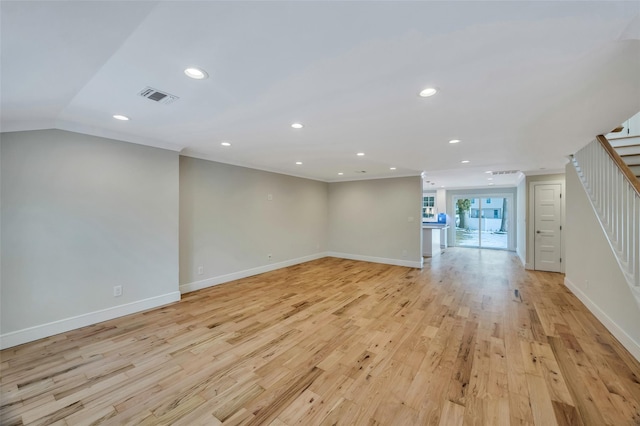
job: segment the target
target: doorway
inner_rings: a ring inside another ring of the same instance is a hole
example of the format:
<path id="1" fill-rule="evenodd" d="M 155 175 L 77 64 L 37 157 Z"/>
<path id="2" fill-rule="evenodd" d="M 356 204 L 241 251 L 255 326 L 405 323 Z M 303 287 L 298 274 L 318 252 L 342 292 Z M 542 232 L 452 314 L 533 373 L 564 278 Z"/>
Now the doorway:
<path id="1" fill-rule="evenodd" d="M 534 197 L 533 205 L 534 255 L 534 269 L 543 271 L 556 272 L 562 272 L 562 256 L 561 252 L 562 242 L 561 236 L 562 226 L 562 184 L 558 183 L 545 183 L 543 184 L 535 184 L 533 193 Z"/>
<path id="2" fill-rule="evenodd" d="M 506 250 L 513 250 L 511 222 L 513 197 L 509 195 L 492 195 L 482 196 L 457 196 L 453 198 L 455 215 L 455 229 L 454 242 L 455 246 L 467 247 L 486 248 Z"/>

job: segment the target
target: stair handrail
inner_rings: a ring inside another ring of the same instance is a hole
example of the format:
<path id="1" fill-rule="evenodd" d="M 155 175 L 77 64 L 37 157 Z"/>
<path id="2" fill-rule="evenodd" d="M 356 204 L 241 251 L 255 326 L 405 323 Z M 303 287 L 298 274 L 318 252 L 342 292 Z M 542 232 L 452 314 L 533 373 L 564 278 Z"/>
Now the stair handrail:
<path id="1" fill-rule="evenodd" d="M 604 233 L 627 282 L 639 305 L 640 305 L 640 184 L 629 168 L 604 136 L 600 135 L 590 143 L 571 156 L 571 161 L 574 166 Z"/>
<path id="2" fill-rule="evenodd" d="M 627 180 L 635 190 L 640 197 L 640 180 L 639 180 L 606 138 L 606 137 L 602 135 L 598 135 L 596 138 L 601 145 L 614 162 L 618 165 L 619 168 L 624 175 Z"/>

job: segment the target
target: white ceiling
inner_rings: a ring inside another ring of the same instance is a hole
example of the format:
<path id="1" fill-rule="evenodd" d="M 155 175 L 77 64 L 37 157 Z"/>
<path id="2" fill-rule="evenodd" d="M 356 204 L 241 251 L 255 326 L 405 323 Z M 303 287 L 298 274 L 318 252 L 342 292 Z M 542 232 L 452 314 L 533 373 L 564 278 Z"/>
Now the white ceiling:
<path id="1" fill-rule="evenodd" d="M 564 168 L 566 156 L 640 111 L 640 2 L 213 2 L 1 1 L 1 131 L 57 128 L 183 151 L 187 155 L 325 181 L 425 174 L 437 187 L 475 187 L 488 185 L 486 170 L 554 171 Z M 136 95 L 148 85 L 181 98 L 171 105 L 158 104 Z M 186 77 L 182 70 L 193 65 L 204 68 L 211 77 L 200 82 Z M 431 98 L 419 98 L 418 92 L 428 86 L 439 87 L 439 93 Z M 494 178 L 496 186 L 515 184 L 518 174 Z M 128 123 L 114 120 L 113 113 L 130 116 Z M 303 122 L 304 129 L 291 129 L 292 122 Z M 220 141 L 231 141 L 233 147 L 223 148 Z M 447 144 L 452 138 L 463 140 L 458 145 Z"/>

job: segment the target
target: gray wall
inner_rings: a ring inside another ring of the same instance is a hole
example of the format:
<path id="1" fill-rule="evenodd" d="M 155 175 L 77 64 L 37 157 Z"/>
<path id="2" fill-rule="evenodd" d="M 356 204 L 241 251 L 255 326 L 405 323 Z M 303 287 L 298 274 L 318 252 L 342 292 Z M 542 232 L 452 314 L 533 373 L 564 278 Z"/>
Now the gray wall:
<path id="1" fill-rule="evenodd" d="M 327 216 L 328 200 L 326 183 L 188 157 L 180 157 L 180 284 L 184 285 L 263 267 L 315 255 L 326 251 L 328 227 Z M 204 269 L 202 274 L 197 274 L 200 266 Z"/>
<path id="2" fill-rule="evenodd" d="M 516 251 L 524 266 L 526 265 L 527 247 L 527 239 L 526 235 L 527 225 L 527 203 L 528 205 L 527 196 L 528 193 L 527 188 L 526 179 L 522 177 L 516 189 L 517 193 L 516 197 L 517 211 L 516 217 L 517 228 Z"/>
<path id="3" fill-rule="evenodd" d="M 422 182 L 420 176 L 334 183 L 329 184 L 329 252 L 354 256 L 394 260 L 400 265 L 402 261 L 415 262 L 422 262 L 421 245 L 421 212 Z M 410 216 L 413 220 L 409 221 Z"/>
<path id="4" fill-rule="evenodd" d="M 634 297 L 625 280 L 589 201 L 586 193 L 573 166 L 568 163 L 566 170 L 567 219 L 565 236 L 566 250 L 566 280 L 573 290 L 590 309 L 612 332 L 637 358 L 640 341 L 640 310 Z M 620 334 L 620 330 L 610 327 L 612 321 L 626 336 Z M 629 344 L 627 336 L 634 342 L 636 351 Z"/>
<path id="5" fill-rule="evenodd" d="M 178 154 L 174 152 L 58 130 L 44 130 L 1 134 L 1 141 L 1 281 L 1 329 L 2 334 L 172 293 L 178 291 Z M 114 285 L 123 285 L 123 296 L 113 297 Z"/>

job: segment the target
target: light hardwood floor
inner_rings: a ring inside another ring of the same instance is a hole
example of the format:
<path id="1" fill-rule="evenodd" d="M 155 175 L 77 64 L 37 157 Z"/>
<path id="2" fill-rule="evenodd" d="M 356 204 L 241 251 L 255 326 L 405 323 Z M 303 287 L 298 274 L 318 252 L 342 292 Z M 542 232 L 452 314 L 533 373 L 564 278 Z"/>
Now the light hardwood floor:
<path id="1" fill-rule="evenodd" d="M 327 258 L 184 295 L 182 301 L 162 308 L 121 318 L 2 351 L 1 356 L 2 424 L 65 424 L 288 425 L 463 425 L 640 425 L 640 365 L 562 284 L 563 275 L 524 271 L 518 259 L 509 252 L 451 248 L 443 255 L 426 261 L 425 270 Z"/>

